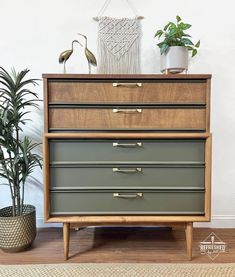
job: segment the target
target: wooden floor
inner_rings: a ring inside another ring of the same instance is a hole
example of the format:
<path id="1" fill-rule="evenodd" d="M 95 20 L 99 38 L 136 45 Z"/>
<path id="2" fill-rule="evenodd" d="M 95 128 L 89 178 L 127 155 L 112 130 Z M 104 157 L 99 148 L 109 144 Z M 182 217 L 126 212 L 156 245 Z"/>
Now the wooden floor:
<path id="1" fill-rule="evenodd" d="M 184 231 L 181 229 L 176 229 L 149 227 L 99 227 L 95 228 L 85 228 L 78 231 L 71 230 L 70 253 L 70 259 L 66 262 L 81 263 L 149 263 L 189 263 L 186 256 L 185 239 Z M 218 229 L 196 228 L 194 230 L 193 256 L 192 263 L 227 263 L 225 262 L 235 263 L 235 229 Z M 39 229 L 37 236 L 32 248 L 24 252 L 11 254 L 0 251 L 0 264 L 60 263 L 64 263 L 62 229 L 57 228 L 43 229 Z M 199 248 L 199 242 L 204 240 L 213 231 L 223 242 L 227 243 L 227 253 L 221 253 L 213 262 L 207 255 L 201 255 Z"/>

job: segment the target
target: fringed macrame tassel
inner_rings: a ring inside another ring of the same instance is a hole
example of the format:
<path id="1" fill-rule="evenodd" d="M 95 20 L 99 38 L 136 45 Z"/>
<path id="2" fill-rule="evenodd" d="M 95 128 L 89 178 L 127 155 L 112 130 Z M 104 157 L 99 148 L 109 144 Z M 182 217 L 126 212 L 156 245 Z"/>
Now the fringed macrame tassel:
<path id="1" fill-rule="evenodd" d="M 98 73 L 103 74 L 131 74 L 140 73 L 139 49 L 139 43 L 134 43 L 131 47 L 128 52 L 127 52 L 119 59 L 112 54 L 107 48 L 103 41 L 99 40 L 98 41 L 98 67 L 97 69 Z"/>

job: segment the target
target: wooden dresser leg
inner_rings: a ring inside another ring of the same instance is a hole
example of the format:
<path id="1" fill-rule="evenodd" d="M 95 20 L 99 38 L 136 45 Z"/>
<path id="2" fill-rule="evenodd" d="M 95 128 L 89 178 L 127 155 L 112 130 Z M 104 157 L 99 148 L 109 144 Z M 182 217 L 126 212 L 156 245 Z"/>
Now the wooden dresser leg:
<path id="1" fill-rule="evenodd" d="M 65 260 L 67 260 L 69 255 L 69 248 L 70 232 L 70 223 L 64 223 L 63 226 L 63 232 L 64 248 L 64 254 Z"/>
<path id="2" fill-rule="evenodd" d="M 193 234 L 193 223 L 191 222 L 187 222 L 185 228 L 186 239 L 187 255 L 189 260 L 192 260 L 192 250 Z"/>

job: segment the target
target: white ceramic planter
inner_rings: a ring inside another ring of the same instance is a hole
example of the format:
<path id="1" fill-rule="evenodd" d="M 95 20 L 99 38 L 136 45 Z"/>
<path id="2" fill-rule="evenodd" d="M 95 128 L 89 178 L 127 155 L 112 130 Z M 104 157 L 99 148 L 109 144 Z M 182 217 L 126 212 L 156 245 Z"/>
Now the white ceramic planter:
<path id="1" fill-rule="evenodd" d="M 167 53 L 162 54 L 161 57 L 161 72 L 163 73 L 167 72 L 172 73 L 180 73 L 188 69 L 188 52 L 187 48 L 180 46 L 172 46 L 171 48 L 170 46 L 167 52 Z"/>

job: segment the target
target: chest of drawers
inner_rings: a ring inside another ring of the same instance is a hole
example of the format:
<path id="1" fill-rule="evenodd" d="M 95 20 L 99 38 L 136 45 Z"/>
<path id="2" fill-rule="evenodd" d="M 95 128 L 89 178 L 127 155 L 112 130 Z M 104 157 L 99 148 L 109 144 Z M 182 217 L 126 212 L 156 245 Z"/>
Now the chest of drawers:
<path id="1" fill-rule="evenodd" d="M 44 171 L 45 193 L 45 221 L 50 222 L 64 222 L 64 239 L 65 257 L 68 258 L 69 227 L 72 222 L 81 226 L 94 225 L 164 225 L 181 225 L 186 229 L 187 252 L 190 259 L 192 255 L 192 223 L 198 221 L 210 221 L 211 138 L 210 133 L 210 75 L 67 75 L 44 74 L 45 131 L 44 136 Z"/>

